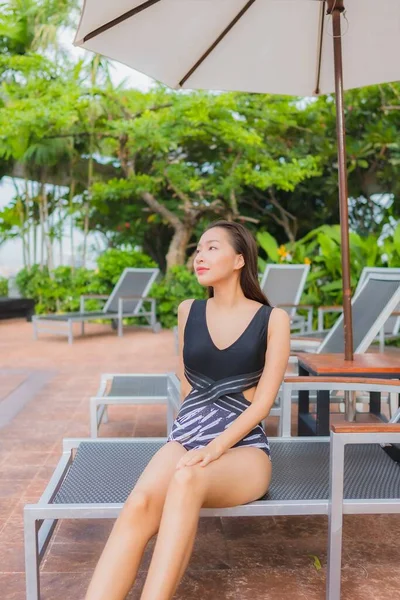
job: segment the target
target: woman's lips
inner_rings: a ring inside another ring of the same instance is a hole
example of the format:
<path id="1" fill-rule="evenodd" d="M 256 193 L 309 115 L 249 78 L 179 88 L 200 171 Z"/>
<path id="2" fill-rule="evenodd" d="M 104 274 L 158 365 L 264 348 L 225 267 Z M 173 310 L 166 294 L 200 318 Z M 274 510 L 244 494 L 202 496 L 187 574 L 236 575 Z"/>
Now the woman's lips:
<path id="1" fill-rule="evenodd" d="M 205 273 L 205 272 L 209 270 L 210 269 L 204 268 L 198 268 L 197 270 L 196 268 L 196 273 L 199 274 Z"/>

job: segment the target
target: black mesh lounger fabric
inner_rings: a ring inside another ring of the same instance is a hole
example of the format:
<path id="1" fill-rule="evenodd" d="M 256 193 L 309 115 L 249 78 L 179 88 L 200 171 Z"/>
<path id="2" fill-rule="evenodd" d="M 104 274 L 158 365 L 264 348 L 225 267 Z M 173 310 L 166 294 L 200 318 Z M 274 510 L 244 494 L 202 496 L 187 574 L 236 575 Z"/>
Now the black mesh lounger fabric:
<path id="1" fill-rule="evenodd" d="M 54 504 L 97 503 L 124 503 L 141 473 L 155 452 L 162 446 L 164 442 L 115 442 L 80 443 L 75 459 L 54 500 Z M 273 464 L 273 478 L 269 492 L 264 499 L 277 501 L 292 500 L 327 500 L 329 495 L 329 442 L 271 442 L 271 452 Z M 349 445 L 345 452 L 345 499 L 400 499 L 400 467 L 377 445 Z"/>
<path id="2" fill-rule="evenodd" d="M 135 376 L 114 376 L 107 396 L 111 397 L 116 396 L 128 397 L 132 396 L 139 397 L 164 396 L 166 397 L 168 393 L 168 376 Z"/>
<path id="3" fill-rule="evenodd" d="M 113 318 L 119 314 L 114 312 L 92 311 L 86 312 L 71 312 L 63 314 L 43 315 L 39 316 L 37 320 L 42 321 L 67 321 L 70 319 L 74 320 L 94 318 L 96 319 L 105 318 Z"/>

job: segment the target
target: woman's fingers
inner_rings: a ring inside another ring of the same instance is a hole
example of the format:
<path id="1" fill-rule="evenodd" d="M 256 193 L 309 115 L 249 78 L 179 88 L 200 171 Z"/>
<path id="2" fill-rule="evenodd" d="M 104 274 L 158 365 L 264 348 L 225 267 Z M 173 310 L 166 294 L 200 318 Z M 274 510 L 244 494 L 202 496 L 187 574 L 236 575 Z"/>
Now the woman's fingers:
<path id="1" fill-rule="evenodd" d="M 210 454 L 207 454 L 203 459 L 200 466 L 204 467 L 208 465 L 212 460 L 212 458 Z"/>
<path id="2" fill-rule="evenodd" d="M 195 458 L 197 452 L 199 452 L 195 450 L 191 450 L 187 452 L 187 454 L 183 456 L 177 464 L 177 469 L 179 469 L 190 464 L 190 461 L 194 458 Z"/>
<path id="3" fill-rule="evenodd" d="M 183 456 L 177 464 L 176 469 L 180 469 L 186 466 L 193 466 L 197 464 L 204 467 L 217 458 L 216 456 L 209 452 L 207 452 L 203 449 L 199 449 L 197 450 L 192 450 L 188 451 L 186 455 Z"/>

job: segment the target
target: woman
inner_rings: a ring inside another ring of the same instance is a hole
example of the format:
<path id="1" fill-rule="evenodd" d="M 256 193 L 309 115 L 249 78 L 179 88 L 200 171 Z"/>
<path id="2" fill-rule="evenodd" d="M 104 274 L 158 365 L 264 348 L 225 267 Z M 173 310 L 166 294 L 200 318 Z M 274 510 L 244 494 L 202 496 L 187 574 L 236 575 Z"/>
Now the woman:
<path id="1" fill-rule="evenodd" d="M 178 308 L 178 325 L 180 348 L 180 375 L 183 403 L 167 442 L 150 461 L 127 500 L 114 526 L 97 566 L 85 600 L 124 600 L 134 582 L 147 541 L 158 533 L 153 555 L 140 600 L 170 600 L 183 575 L 191 555 L 201 507 L 230 507 L 254 501 L 265 495 L 269 486 L 272 471 L 269 444 L 260 423 L 269 414 L 285 372 L 290 351 L 290 325 L 286 311 L 270 306 L 258 283 L 256 242 L 246 228 L 233 222 L 219 221 L 209 226 L 200 238 L 194 263 L 198 281 L 209 288 L 209 300 L 184 300 Z"/>

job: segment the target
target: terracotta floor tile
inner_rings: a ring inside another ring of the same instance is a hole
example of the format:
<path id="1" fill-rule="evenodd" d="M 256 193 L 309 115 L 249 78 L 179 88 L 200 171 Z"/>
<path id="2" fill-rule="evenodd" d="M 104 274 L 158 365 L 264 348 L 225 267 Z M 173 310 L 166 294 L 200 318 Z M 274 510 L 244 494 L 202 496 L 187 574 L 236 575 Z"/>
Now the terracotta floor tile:
<path id="1" fill-rule="evenodd" d="M 81 519 L 77 520 L 64 520 L 60 521 L 56 532 L 53 538 L 54 543 L 74 543 L 78 545 L 82 543 L 86 543 L 99 544 L 103 546 L 106 542 L 114 524 L 115 520 L 111 519 L 88 519 L 86 520 Z"/>
<path id="2" fill-rule="evenodd" d="M 4 466 L 0 464 L 0 471 L 6 467 L 29 466 L 27 465 L 37 466 L 41 466 L 47 463 L 50 454 L 47 452 L 43 452 L 23 451 L 15 450 L 12 452 L 8 452 L 5 456 Z"/>
<path id="3" fill-rule="evenodd" d="M 2 479 L 0 481 L 0 498 L 8 498 L 17 496 L 20 497 L 26 490 L 30 483 L 29 479 L 24 480 Z"/>
<path id="4" fill-rule="evenodd" d="M 3 464 L 0 468 L 0 487 L 3 481 L 11 480 L 22 481 L 30 481 L 35 478 L 39 471 L 41 467 L 37 465 L 25 465 L 11 466 L 7 464 Z"/>
<path id="5" fill-rule="evenodd" d="M 24 544 L 24 528 L 22 515 L 15 514 L 15 516 L 10 516 L 6 524 L 0 533 L 0 545 L 7 544 L 19 546 L 19 548 L 23 548 Z M 0 571 L 2 568 L 0 564 Z"/>
<path id="6" fill-rule="evenodd" d="M 0 588 L 3 600 L 26 600 L 25 587 L 25 578 L 24 574 L 20 573 L 0 573 Z"/>
<path id="7" fill-rule="evenodd" d="M 91 573 L 89 572 L 77 573 L 67 573 L 62 572 L 58 573 L 41 573 L 41 600 L 83 600 L 85 594 L 90 581 Z"/>
<path id="8" fill-rule="evenodd" d="M 0 497 L 0 519 L 8 519 L 11 514 L 15 508 L 18 498 L 16 497 Z"/>
<path id="9" fill-rule="evenodd" d="M 24 573 L 25 569 L 25 561 L 24 556 L 23 545 L 15 543 L 0 543 L 0 572 L 5 573 Z"/>
<path id="10" fill-rule="evenodd" d="M 63 437 L 85 437 L 89 435 L 89 398 L 97 393 L 101 372 L 159 372 L 176 371 L 177 363 L 172 332 L 163 331 L 156 336 L 149 331 L 127 331 L 122 339 L 106 327 L 91 324 L 87 338 L 77 337 L 72 347 L 60 338 L 45 337 L 38 342 L 33 341 L 31 324 L 18 320 L 11 323 L 0 322 L 0 365 L 11 370 L 18 364 L 23 372 L 54 371 L 54 376 L 24 407 L 8 426 L 0 429 L 0 566 L 8 570 L 0 575 L 0 599 L 19 600 L 25 597 L 23 537 L 23 505 L 37 501 L 61 456 Z M 270 600 L 325 600 L 325 588 L 327 518 L 323 517 L 275 517 L 238 519 L 201 519 L 190 566 L 173 600 Z M 398 572 L 400 524 L 398 516 L 345 516 L 342 600 L 395 600 L 400 584 Z M 113 524 L 112 520 L 64 521 L 59 523 L 42 567 L 42 600 L 81 600 Z M 111 406 L 109 410 L 110 422 L 100 427 L 100 437 L 166 436 L 165 405 L 151 406 Z M 128 599 L 138 600 L 155 544 L 153 538 L 145 552 L 137 581 Z M 267 426 L 268 435 L 276 435 L 277 418 L 269 418 Z M 296 432 L 296 406 L 293 406 L 292 431 Z M 313 556 L 318 556 L 322 568 L 317 572 Z M 18 381 L 5 378 L 10 389 Z"/>
<path id="11" fill-rule="evenodd" d="M 45 558 L 41 566 L 42 572 L 70 572 L 93 571 L 101 554 L 102 548 L 100 544 L 93 545 L 89 543 L 85 543 L 77 544 L 73 541 L 72 543 L 52 544 L 50 551 Z"/>

